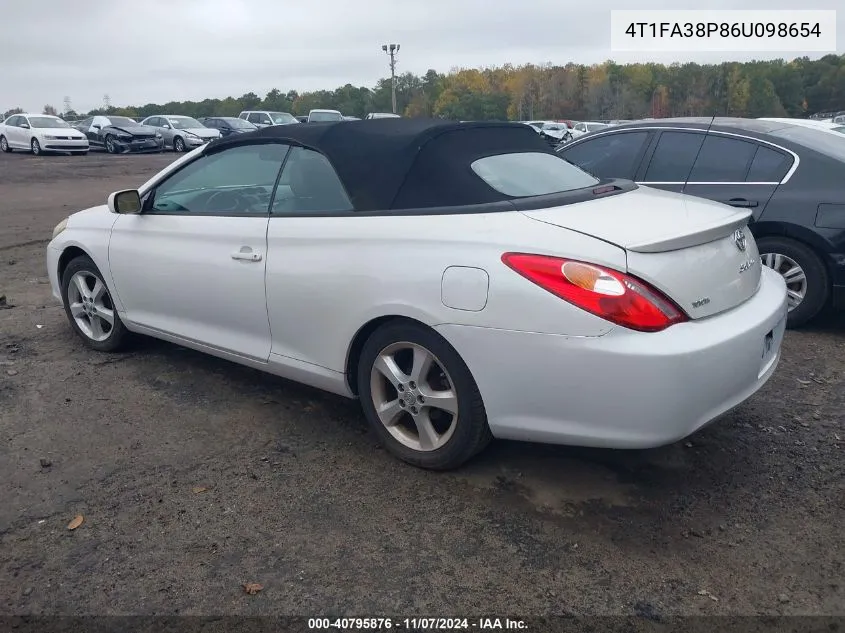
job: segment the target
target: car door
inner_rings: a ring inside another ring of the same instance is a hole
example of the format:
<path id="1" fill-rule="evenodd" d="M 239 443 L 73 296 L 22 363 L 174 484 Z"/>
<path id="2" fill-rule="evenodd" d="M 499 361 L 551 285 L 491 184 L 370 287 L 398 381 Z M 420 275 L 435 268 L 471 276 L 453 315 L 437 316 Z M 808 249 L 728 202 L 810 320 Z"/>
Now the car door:
<path id="1" fill-rule="evenodd" d="M 321 153 L 295 146 L 290 153 L 276 190 L 268 229 L 267 304 L 272 334 L 272 359 L 291 365 L 290 358 L 301 363 L 304 371 L 328 376 L 345 371 L 341 360 L 354 333 L 340 329 L 336 309 L 338 297 L 344 301 L 360 291 L 359 287 L 350 285 L 347 277 L 333 273 L 342 271 L 346 257 L 360 257 L 356 244 L 355 234 L 369 227 L 368 218 L 354 217 L 353 205 L 331 164 Z M 366 297 L 360 297 L 361 309 L 366 309 Z"/>
<path id="2" fill-rule="evenodd" d="M 22 123 L 27 122 L 23 116 L 18 115 L 10 118 L 6 128 L 7 141 L 12 148 L 28 148 L 28 144 L 25 143 L 25 129 L 20 127 Z"/>
<path id="3" fill-rule="evenodd" d="M 779 183 L 774 181 L 748 179 L 757 177 L 751 169 L 759 148 L 763 145 L 753 139 L 719 132 L 664 130 L 642 168 L 641 184 L 684 193 L 751 210 L 755 219 L 759 217 Z M 766 156 L 767 147 L 762 147 L 762 156 Z"/>
<path id="4" fill-rule="evenodd" d="M 234 146 L 202 155 L 171 173 L 144 195 L 142 214 L 119 216 L 113 228 L 109 248 L 109 263 L 117 294 L 125 309 L 126 320 L 150 331 L 189 341 L 244 358 L 266 361 L 270 352 L 271 342 L 265 293 L 266 238 L 270 197 L 289 146 L 279 143 L 253 143 Z"/>
<path id="5" fill-rule="evenodd" d="M 652 132 L 645 130 L 629 130 L 599 134 L 581 141 L 575 140 L 558 151 L 565 159 L 599 178 L 620 178 L 634 180 L 641 161 L 650 143 Z"/>
<path id="6" fill-rule="evenodd" d="M 261 114 L 256 112 L 252 112 L 247 115 L 247 120 L 257 126 L 262 127 L 261 122 Z"/>
<path id="7" fill-rule="evenodd" d="M 104 146 L 104 136 L 103 129 L 109 126 L 111 122 L 107 117 L 101 116 L 94 116 L 91 126 L 87 134 L 90 144 L 94 144 L 101 147 Z"/>

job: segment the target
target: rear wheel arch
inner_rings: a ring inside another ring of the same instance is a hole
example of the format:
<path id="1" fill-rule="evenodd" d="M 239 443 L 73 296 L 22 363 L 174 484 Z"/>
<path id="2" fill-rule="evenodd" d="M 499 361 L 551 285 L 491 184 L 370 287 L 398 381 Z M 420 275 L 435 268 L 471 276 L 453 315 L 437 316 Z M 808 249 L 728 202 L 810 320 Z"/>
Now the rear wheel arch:
<path id="1" fill-rule="evenodd" d="M 802 246 L 810 249 L 823 263 L 830 278 L 834 275 L 833 264 L 828 256 L 831 246 L 820 236 L 810 229 L 801 225 L 779 222 L 769 222 L 763 221 L 754 223 L 749 226 L 756 241 L 766 238 L 785 238 L 798 243 Z"/>
<path id="2" fill-rule="evenodd" d="M 364 345 L 373 333 L 381 327 L 389 323 L 409 323 L 433 330 L 430 325 L 418 319 L 400 314 L 390 314 L 374 318 L 362 325 L 353 337 L 348 348 L 345 367 L 347 384 L 353 395 L 358 396 L 357 371 Z"/>

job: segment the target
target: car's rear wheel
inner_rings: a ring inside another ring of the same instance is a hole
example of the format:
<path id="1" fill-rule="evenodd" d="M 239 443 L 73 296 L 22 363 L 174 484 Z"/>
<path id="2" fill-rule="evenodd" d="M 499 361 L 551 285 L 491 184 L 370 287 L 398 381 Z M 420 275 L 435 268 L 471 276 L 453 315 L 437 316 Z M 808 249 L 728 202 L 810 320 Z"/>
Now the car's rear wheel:
<path id="1" fill-rule="evenodd" d="M 178 153 L 183 153 L 185 150 L 185 144 L 182 138 L 178 136 L 174 138 L 173 147 L 174 145 L 174 151 Z"/>
<path id="2" fill-rule="evenodd" d="M 11 153 L 12 149 L 9 145 L 7 140 L 5 136 L 0 136 L 0 149 L 3 152 L 7 153 Z"/>
<path id="3" fill-rule="evenodd" d="M 108 153 L 113 154 L 118 153 L 118 149 L 113 136 L 108 134 L 105 138 L 105 147 Z"/>
<path id="4" fill-rule="evenodd" d="M 828 272 L 823 262 L 815 252 L 805 245 L 792 239 L 780 237 L 761 237 L 757 243 L 762 263 L 782 275 L 787 286 L 788 312 L 787 326 L 791 328 L 798 327 L 805 324 L 815 317 L 825 306 L 830 294 L 830 282 Z"/>
<path id="5" fill-rule="evenodd" d="M 421 325 L 405 321 L 385 324 L 373 333 L 363 347 L 357 370 L 358 389 L 365 415 L 381 442 L 392 454 L 413 465 L 434 470 L 444 470 L 458 467 L 482 450 L 492 440 L 481 395 L 469 370 L 455 349 L 437 333 Z"/>
<path id="6" fill-rule="evenodd" d="M 129 336 L 129 332 L 122 322 L 115 308 L 108 288 L 103 279 L 102 275 L 92 260 L 86 256 L 78 256 L 69 263 L 62 276 L 62 296 L 65 310 L 72 327 L 87 345 L 95 350 L 108 352 L 117 350 L 125 344 Z"/>
<path id="7" fill-rule="evenodd" d="M 39 141 L 35 138 L 31 138 L 31 150 L 32 154 L 37 156 L 42 154 L 42 150 Z"/>

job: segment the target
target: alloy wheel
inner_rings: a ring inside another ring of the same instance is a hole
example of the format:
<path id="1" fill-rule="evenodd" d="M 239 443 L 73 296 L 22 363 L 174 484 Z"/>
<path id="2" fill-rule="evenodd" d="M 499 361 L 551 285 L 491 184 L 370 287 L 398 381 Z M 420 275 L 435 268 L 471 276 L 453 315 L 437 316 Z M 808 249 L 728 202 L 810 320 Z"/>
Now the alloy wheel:
<path id="1" fill-rule="evenodd" d="M 174 150 L 179 153 L 180 153 L 184 152 L 185 148 L 184 143 L 182 139 L 177 137 L 174 142 Z"/>
<path id="2" fill-rule="evenodd" d="M 34 155 L 38 155 L 41 154 L 41 149 L 40 144 L 37 139 L 33 138 L 31 142 L 31 150 Z"/>
<path id="3" fill-rule="evenodd" d="M 106 340 L 111 334 L 114 328 L 115 319 L 114 308 L 107 287 L 94 273 L 87 271 L 79 271 L 71 278 L 67 293 L 67 298 L 71 314 L 80 330 L 90 339 L 98 342 Z"/>
<path id="4" fill-rule="evenodd" d="M 446 444 L 454 433 L 458 417 L 458 396 L 452 379 L 441 361 L 429 350 L 419 344 L 407 342 L 396 342 L 382 349 L 376 357 L 371 370 L 370 387 L 374 407 L 380 421 L 392 436 L 403 445 L 417 451 L 427 452 L 437 450 Z"/>
<path id="5" fill-rule="evenodd" d="M 4 152 L 8 152 L 8 148 L 9 150 L 7 139 L 4 137 L 0 137 L 0 150 Z"/>
<path id="6" fill-rule="evenodd" d="M 807 291 L 807 280 L 806 273 L 797 262 L 788 256 L 776 253 L 762 253 L 761 258 L 763 264 L 781 274 L 787 286 L 787 291 L 788 311 L 795 309 L 805 298 Z"/>

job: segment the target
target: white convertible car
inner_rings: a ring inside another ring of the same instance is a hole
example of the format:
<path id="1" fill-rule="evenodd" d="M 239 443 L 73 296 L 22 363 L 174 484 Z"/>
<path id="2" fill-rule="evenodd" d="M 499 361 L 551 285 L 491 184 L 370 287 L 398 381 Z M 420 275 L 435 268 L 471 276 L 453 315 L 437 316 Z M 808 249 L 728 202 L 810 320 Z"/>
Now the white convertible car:
<path id="1" fill-rule="evenodd" d="M 46 253 L 53 294 L 63 302 L 71 327 L 94 350 L 117 350 L 133 332 L 154 336 L 361 401 L 366 416 L 385 446 L 404 461 L 433 470 L 456 467 L 480 451 L 492 437 L 614 448 L 652 447 L 682 439 L 747 399 L 769 379 L 778 364 L 787 308 L 784 279 L 761 264 L 753 237 L 745 228 L 750 212 L 706 200 L 640 187 L 630 181 L 598 180 L 560 158 L 531 128 L 520 124 L 385 119 L 368 121 L 273 127 L 212 142 L 182 157 L 138 189 L 112 193 L 105 205 L 76 213 L 57 225 Z"/>

